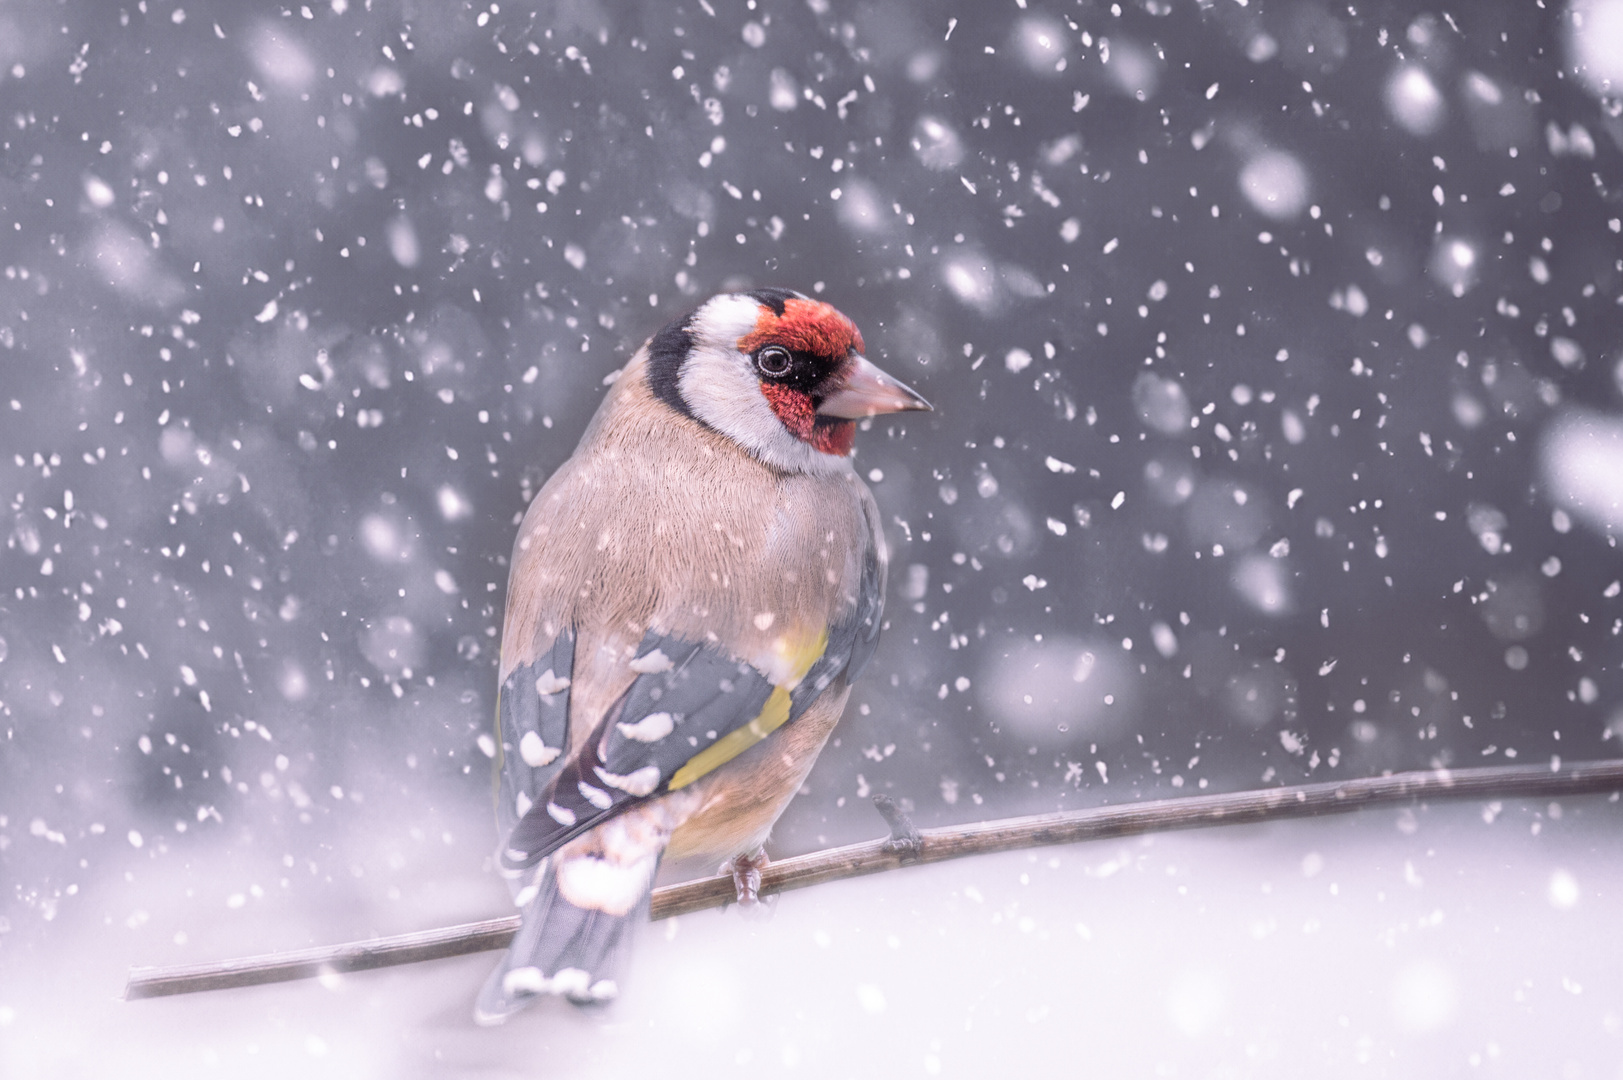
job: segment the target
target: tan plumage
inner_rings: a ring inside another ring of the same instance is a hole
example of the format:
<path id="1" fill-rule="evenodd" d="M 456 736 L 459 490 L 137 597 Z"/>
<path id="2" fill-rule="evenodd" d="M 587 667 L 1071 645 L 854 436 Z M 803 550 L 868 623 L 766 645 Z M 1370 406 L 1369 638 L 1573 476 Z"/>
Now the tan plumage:
<path id="1" fill-rule="evenodd" d="M 477 1016 L 496 1022 L 546 991 L 585 1003 L 615 996 L 614 976 L 662 856 L 737 859 L 745 867 L 809 772 L 878 636 L 886 555 L 876 505 L 848 459 L 854 418 L 928 405 L 863 359 L 855 326 L 828 305 L 780 289 L 717 297 L 650 339 L 621 371 L 573 455 L 547 482 L 522 520 L 512 559 L 500 665 L 499 859 L 526 917 L 513 945 L 481 994 Z M 754 898 L 741 879 L 740 901 Z"/>
<path id="2" fill-rule="evenodd" d="M 698 641 L 722 642 L 741 660 L 770 655 L 774 643 L 788 634 L 815 634 L 855 604 L 864 542 L 884 551 L 875 500 L 853 471 L 814 475 L 779 472 L 692 419 L 674 415 L 647 387 L 645 346 L 621 372 L 574 454 L 543 486 L 525 516 L 515 545 L 504 628 L 500 679 L 535 657 L 535 648 L 572 623 L 577 635 L 569 751 L 576 751 L 637 675 L 626 663 L 649 628 Z M 794 725 L 792 745 L 780 752 L 767 743 L 702 780 L 695 810 L 711 807 L 675 832 L 672 854 L 729 857 L 756 846 L 801 783 L 844 706 L 843 683 Z"/>

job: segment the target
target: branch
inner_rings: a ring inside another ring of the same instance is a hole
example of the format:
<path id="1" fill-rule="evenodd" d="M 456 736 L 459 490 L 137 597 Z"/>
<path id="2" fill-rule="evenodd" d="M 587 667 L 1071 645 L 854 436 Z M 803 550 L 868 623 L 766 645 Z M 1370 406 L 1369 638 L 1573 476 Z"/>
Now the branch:
<path id="1" fill-rule="evenodd" d="M 967 825 L 918 830 L 892 805 L 879 804 L 892 830 L 892 836 L 769 863 L 762 874 L 762 896 L 897 868 L 910 863 L 930 863 L 972 855 L 1169 830 L 1311 817 L 1430 798 L 1453 799 L 1567 796 L 1623 790 L 1623 759 L 1555 765 L 1504 766 L 1408 772 L 1360 779 L 1195 796 L 997 820 Z M 163 968 L 132 968 L 123 996 L 130 1000 L 294 980 L 329 973 L 358 971 L 505 948 L 521 922 L 517 914 L 461 925 L 364 941 L 220 962 Z M 736 897 L 731 878 L 713 877 L 662 887 L 652 894 L 651 919 L 662 919 L 727 904 Z"/>

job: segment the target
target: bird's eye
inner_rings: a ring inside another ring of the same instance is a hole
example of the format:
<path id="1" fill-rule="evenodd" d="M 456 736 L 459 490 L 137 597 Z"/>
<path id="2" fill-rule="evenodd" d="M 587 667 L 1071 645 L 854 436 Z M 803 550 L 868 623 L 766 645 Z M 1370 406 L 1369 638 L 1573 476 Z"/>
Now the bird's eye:
<path id="1" fill-rule="evenodd" d="M 758 369 L 763 375 L 774 378 L 781 377 L 789 373 L 792 365 L 792 357 L 788 351 L 778 346 L 767 346 L 756 354 L 755 362 Z"/>

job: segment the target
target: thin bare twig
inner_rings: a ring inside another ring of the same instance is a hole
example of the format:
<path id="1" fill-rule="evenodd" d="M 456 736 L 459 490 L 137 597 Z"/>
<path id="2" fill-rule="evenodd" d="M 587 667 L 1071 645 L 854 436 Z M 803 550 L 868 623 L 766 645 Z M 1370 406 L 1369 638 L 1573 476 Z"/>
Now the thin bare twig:
<path id="1" fill-rule="evenodd" d="M 760 893 L 764 895 L 901 867 L 1000 851 L 1185 828 L 1249 823 L 1341 813 L 1424 798 L 1451 799 L 1565 796 L 1623 790 L 1622 759 L 1553 765 L 1506 766 L 1407 772 L 1378 777 L 1169 799 L 918 830 L 893 805 L 880 807 L 892 829 L 892 836 L 773 862 L 764 869 Z M 124 997 L 129 1000 L 293 980 L 334 972 L 351 972 L 504 948 L 517 930 L 520 917 L 512 915 L 468 924 L 359 942 L 206 964 L 130 970 Z M 660 919 L 727 904 L 735 895 L 731 878 L 715 877 L 663 887 L 653 892 L 651 918 Z"/>

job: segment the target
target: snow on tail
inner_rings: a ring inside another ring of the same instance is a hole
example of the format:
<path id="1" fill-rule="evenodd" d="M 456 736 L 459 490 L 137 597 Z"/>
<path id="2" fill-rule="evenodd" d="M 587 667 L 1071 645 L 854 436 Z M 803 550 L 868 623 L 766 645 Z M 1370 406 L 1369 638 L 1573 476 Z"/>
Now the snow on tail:
<path id="1" fill-rule="evenodd" d="M 561 996 L 578 1005 L 603 1003 L 618 995 L 618 979 L 627 959 L 637 923 L 644 921 L 649 913 L 651 872 L 638 873 L 642 885 L 634 899 L 617 890 L 629 903 L 604 903 L 603 889 L 580 886 L 600 885 L 604 872 L 617 877 L 628 868 L 610 867 L 602 860 L 586 855 L 562 860 L 549 859 L 542 863 L 531 897 L 520 896 L 519 903 L 525 908 L 521 926 L 498 967 L 487 980 L 477 1000 L 474 1019 L 482 1025 L 497 1025 L 545 994 Z M 565 877 L 565 888 L 560 886 L 559 872 Z"/>

